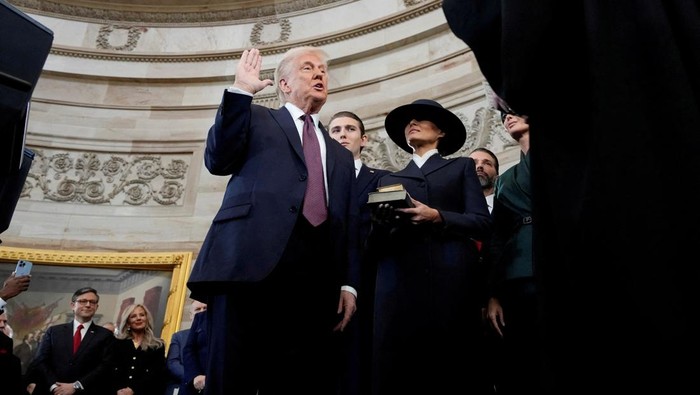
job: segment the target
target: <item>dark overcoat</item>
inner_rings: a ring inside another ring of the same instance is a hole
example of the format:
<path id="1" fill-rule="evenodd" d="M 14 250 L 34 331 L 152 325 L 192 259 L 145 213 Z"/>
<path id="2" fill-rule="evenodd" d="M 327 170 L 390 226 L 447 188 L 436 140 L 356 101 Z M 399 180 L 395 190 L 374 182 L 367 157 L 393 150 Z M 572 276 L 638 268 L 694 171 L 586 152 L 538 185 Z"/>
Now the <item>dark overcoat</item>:
<path id="1" fill-rule="evenodd" d="M 413 198 L 439 211 L 444 222 L 437 224 L 421 224 L 403 223 L 385 232 L 375 229 L 370 237 L 371 247 L 378 256 L 374 320 L 374 389 L 377 394 L 404 393 L 453 393 L 459 389 L 465 389 L 476 382 L 456 373 L 462 369 L 473 372 L 475 368 L 465 369 L 476 361 L 469 358 L 468 348 L 475 346 L 480 332 L 480 302 L 477 284 L 478 251 L 472 239 L 482 239 L 489 234 L 492 220 L 476 174 L 474 160 L 465 157 L 446 159 L 434 154 L 420 169 L 412 160 L 403 170 L 382 177 L 379 185 L 402 184 Z"/>

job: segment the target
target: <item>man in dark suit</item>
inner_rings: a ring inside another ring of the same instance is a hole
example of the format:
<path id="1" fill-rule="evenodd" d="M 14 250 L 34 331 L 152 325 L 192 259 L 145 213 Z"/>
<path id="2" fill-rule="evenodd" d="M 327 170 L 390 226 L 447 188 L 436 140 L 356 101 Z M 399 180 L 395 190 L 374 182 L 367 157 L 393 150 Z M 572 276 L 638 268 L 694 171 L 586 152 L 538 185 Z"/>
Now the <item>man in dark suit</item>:
<path id="1" fill-rule="evenodd" d="M 337 375 L 336 350 L 332 348 L 333 330 L 344 330 L 355 310 L 356 286 L 359 276 L 356 236 L 358 214 L 352 153 L 331 139 L 318 120 L 318 114 L 327 99 L 328 80 L 327 55 L 316 47 L 292 48 L 283 55 L 275 71 L 276 90 L 284 107 L 273 109 L 253 104 L 253 95 L 273 83 L 271 79 L 260 80 L 262 57 L 257 49 L 245 50 L 237 66 L 235 82 L 224 94 L 223 100 L 207 138 L 205 166 L 214 175 L 231 175 L 222 204 L 206 237 L 188 282 L 193 298 L 206 301 L 210 344 L 217 344 L 210 351 L 207 376 L 207 393 L 217 395 L 302 393 L 311 394 L 333 394 Z M 316 145 L 315 152 L 303 152 Z M 309 196 L 319 196 L 315 203 Z"/>
<path id="2" fill-rule="evenodd" d="M 74 313 L 74 320 L 69 323 L 55 325 L 48 328 L 39 345 L 39 349 L 33 363 L 35 376 L 38 380 L 33 395 L 53 394 L 57 395 L 66 394 L 70 395 L 74 393 L 101 395 L 105 393 L 108 374 L 106 362 L 106 358 L 115 338 L 113 333 L 92 321 L 98 307 L 99 297 L 97 291 L 89 286 L 76 290 L 71 299 L 71 308 Z M 79 329 L 81 334 L 78 350 L 74 352 L 74 339 Z"/>
<path id="3" fill-rule="evenodd" d="M 531 144 L 535 276 L 543 321 L 546 393 L 595 393 L 604 387 L 609 392 L 631 393 L 642 392 L 675 393 L 696 386 L 697 363 L 691 363 L 700 352 L 700 316 L 686 312 L 696 310 L 700 295 L 700 271 L 697 264 L 685 257 L 695 255 L 700 234 L 700 213 L 684 195 L 700 182 L 697 166 L 700 161 L 700 79 L 697 72 L 700 68 L 700 10 L 697 3 L 680 0 L 647 0 L 625 4 L 592 0 L 569 2 L 546 0 L 536 2 L 476 0 L 444 0 L 442 9 L 453 32 L 471 48 L 481 70 L 494 90 L 516 113 L 527 114 L 533 134 Z M 671 153 L 673 171 L 660 164 L 660 152 Z M 596 360 L 595 374 L 591 374 L 589 360 Z M 669 185 L 682 193 L 669 195 Z"/>
<path id="4" fill-rule="evenodd" d="M 190 329 L 188 328 L 176 332 L 172 335 L 166 359 L 166 367 L 168 372 L 169 378 L 165 393 L 165 395 L 183 395 L 184 391 L 182 388 L 184 381 L 184 368 L 183 349 L 187 341 L 187 339 Z"/>
<path id="5" fill-rule="evenodd" d="M 184 360 L 185 356 L 184 350 L 191 328 L 176 331 L 172 336 L 167 355 L 166 361 L 166 365 L 169 376 L 169 381 L 166 390 L 165 395 L 183 395 L 187 393 L 183 387 L 185 380 Z M 206 304 L 195 300 L 190 305 L 189 311 L 190 315 L 190 320 L 194 320 L 200 312 L 206 311 Z"/>
<path id="6" fill-rule="evenodd" d="M 357 200 L 360 211 L 358 240 L 363 258 L 361 265 L 361 273 L 358 293 L 363 296 L 358 302 L 358 314 L 352 321 L 349 328 L 341 336 L 341 346 L 346 354 L 344 358 L 347 365 L 340 377 L 340 395 L 369 394 L 371 369 L 371 321 L 373 313 L 373 298 L 376 273 L 375 266 L 364 256 L 365 252 L 364 245 L 371 228 L 371 211 L 367 203 L 369 193 L 375 191 L 380 177 L 391 172 L 387 170 L 371 168 L 362 163 L 362 149 L 368 144 L 368 139 L 362 119 L 354 113 L 349 111 L 340 111 L 332 116 L 328 125 L 329 133 L 331 137 L 352 152 L 355 164 Z"/>
<path id="7" fill-rule="evenodd" d="M 206 314 L 198 314 L 195 318 L 188 334 L 183 350 L 184 378 L 184 386 L 179 395 L 191 395 L 201 393 L 206 388 L 206 368 L 208 361 L 209 349 L 207 337 L 207 318 Z"/>

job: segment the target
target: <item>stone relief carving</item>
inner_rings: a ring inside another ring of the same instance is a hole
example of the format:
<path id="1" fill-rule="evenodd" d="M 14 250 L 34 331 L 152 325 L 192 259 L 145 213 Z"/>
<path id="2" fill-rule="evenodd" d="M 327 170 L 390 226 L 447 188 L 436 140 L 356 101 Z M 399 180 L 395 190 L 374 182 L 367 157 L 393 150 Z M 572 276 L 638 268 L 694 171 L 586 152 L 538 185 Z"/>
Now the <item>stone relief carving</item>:
<path id="1" fill-rule="evenodd" d="M 251 32 L 250 39 L 253 46 L 259 46 L 287 42 L 291 33 L 291 24 L 290 20 L 285 18 L 281 19 L 274 18 L 264 21 L 255 23 Z M 273 24 L 279 25 L 280 32 L 278 38 L 272 41 L 265 41 L 261 39 L 262 33 L 266 25 L 275 25 Z"/>
<path id="2" fill-rule="evenodd" d="M 20 197 L 32 200 L 46 200 L 76 204 L 98 204 L 142 206 L 165 206 L 182 205 L 186 185 L 187 173 L 192 155 L 174 154 L 126 154 L 62 151 L 32 148 L 36 154 Z"/>
<path id="3" fill-rule="evenodd" d="M 144 27 L 125 26 L 113 25 L 108 25 L 100 28 L 96 42 L 96 47 L 99 49 L 105 49 L 119 51 L 132 51 L 137 45 L 142 33 L 144 33 L 149 30 Z M 114 45 L 110 42 L 110 38 L 115 30 L 125 30 L 127 34 L 126 41 L 121 45 Z"/>

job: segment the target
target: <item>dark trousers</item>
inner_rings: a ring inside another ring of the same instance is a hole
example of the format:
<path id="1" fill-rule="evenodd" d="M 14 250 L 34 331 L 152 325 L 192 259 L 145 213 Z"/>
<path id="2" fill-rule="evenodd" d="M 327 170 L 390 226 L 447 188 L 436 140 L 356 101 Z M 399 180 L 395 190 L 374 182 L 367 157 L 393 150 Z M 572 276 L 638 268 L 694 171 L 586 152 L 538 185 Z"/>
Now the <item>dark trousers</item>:
<path id="1" fill-rule="evenodd" d="M 315 229 L 301 217 L 277 266 L 269 276 L 261 282 L 234 284 L 225 294 L 212 297 L 208 305 L 210 357 L 205 395 L 246 395 L 333 394 L 337 379 L 337 358 L 333 344 L 333 327 L 337 322 L 336 310 L 341 287 L 335 279 L 333 264 L 330 253 L 330 236 L 325 223 Z M 263 242 L 259 248 L 266 248 Z"/>
<path id="2" fill-rule="evenodd" d="M 502 354 L 497 360 L 497 394 L 537 394 L 542 392 L 541 378 L 542 374 L 542 365 L 538 305 L 534 282 L 530 280 L 518 279 L 507 282 L 504 293 L 500 299 L 504 312 L 505 324 L 502 328 L 503 336 L 500 349 Z"/>

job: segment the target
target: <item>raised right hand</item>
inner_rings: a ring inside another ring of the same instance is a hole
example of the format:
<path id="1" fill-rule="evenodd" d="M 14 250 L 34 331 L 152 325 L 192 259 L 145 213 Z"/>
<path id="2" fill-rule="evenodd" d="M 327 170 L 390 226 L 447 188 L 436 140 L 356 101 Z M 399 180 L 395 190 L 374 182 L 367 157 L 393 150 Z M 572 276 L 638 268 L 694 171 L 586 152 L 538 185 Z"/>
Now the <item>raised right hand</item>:
<path id="1" fill-rule="evenodd" d="M 236 70 L 235 80 L 233 86 L 234 87 L 248 92 L 254 94 L 269 86 L 273 86 L 273 81 L 269 79 L 260 80 L 260 73 L 262 62 L 262 57 L 259 50 L 253 47 L 252 49 L 244 51 L 238 64 Z"/>

